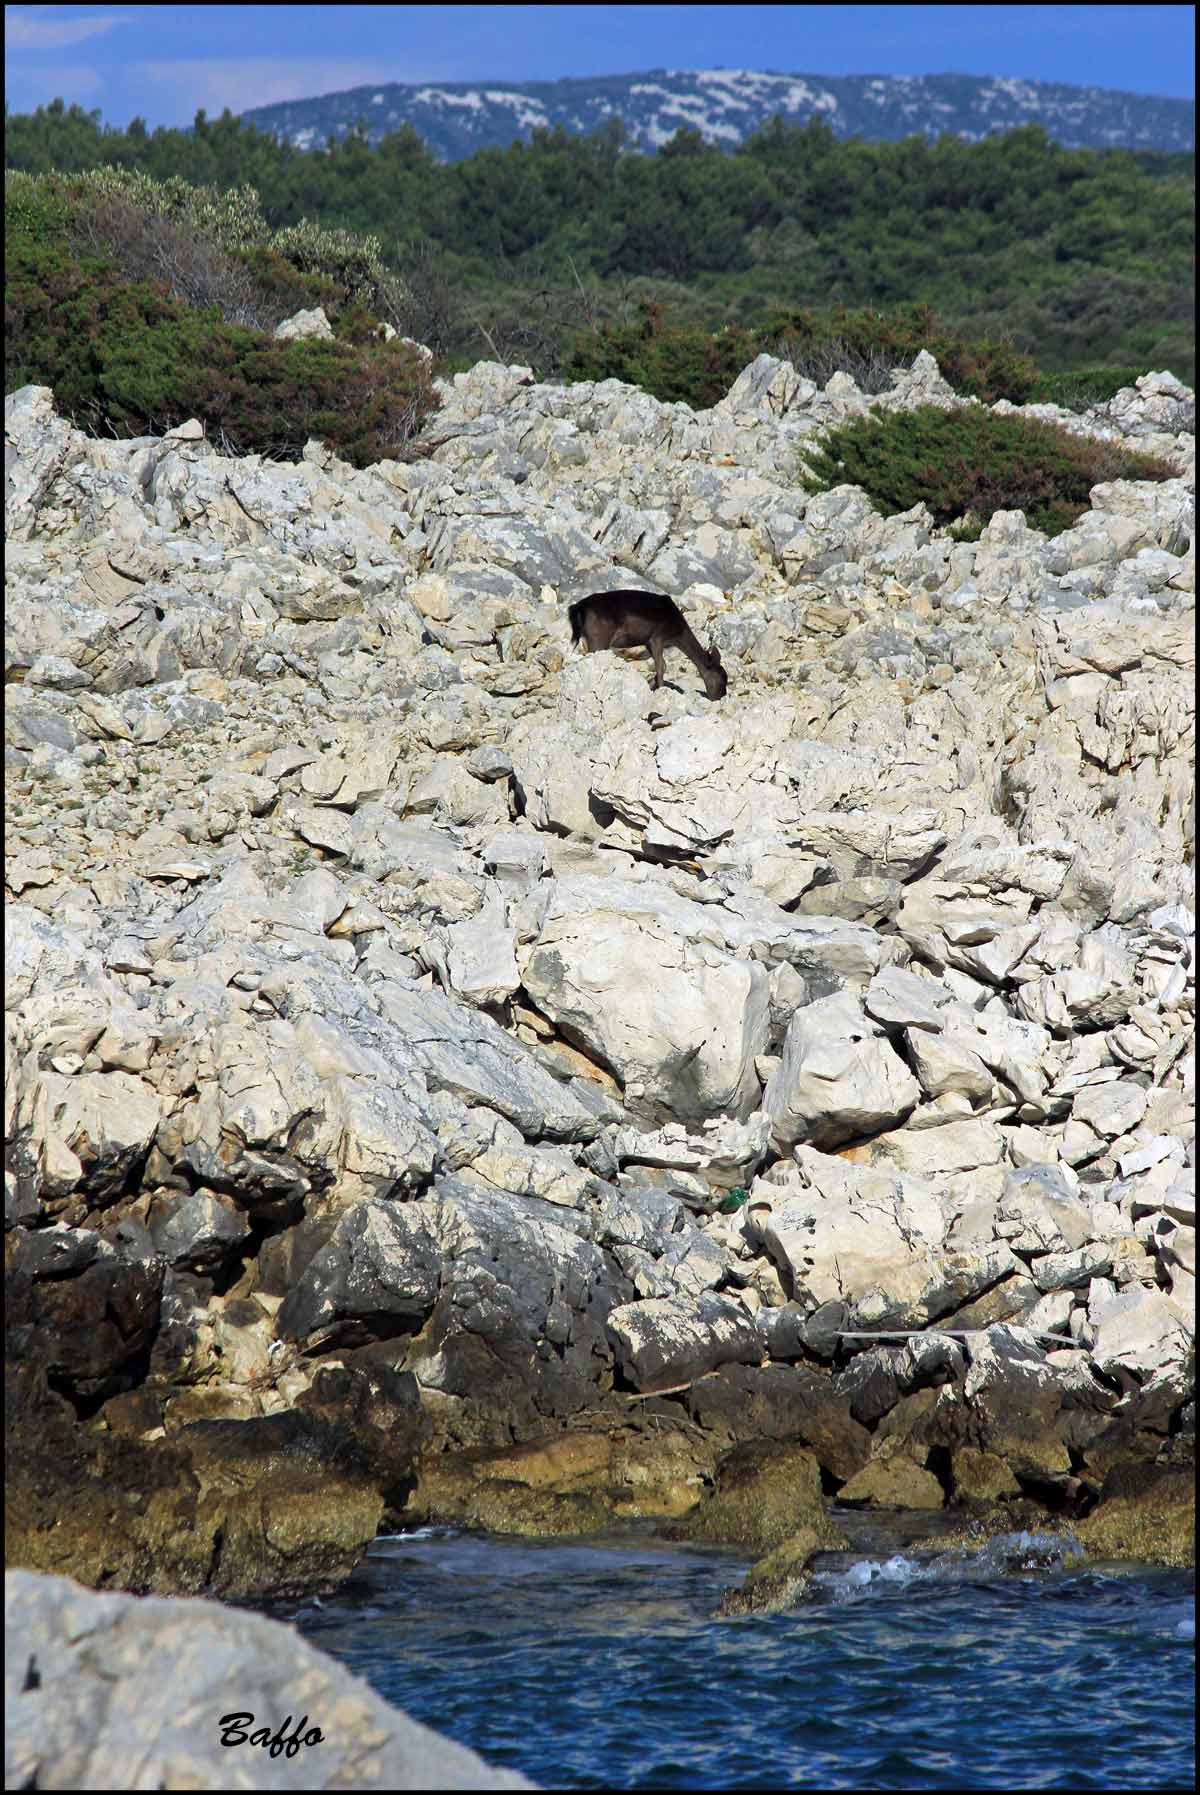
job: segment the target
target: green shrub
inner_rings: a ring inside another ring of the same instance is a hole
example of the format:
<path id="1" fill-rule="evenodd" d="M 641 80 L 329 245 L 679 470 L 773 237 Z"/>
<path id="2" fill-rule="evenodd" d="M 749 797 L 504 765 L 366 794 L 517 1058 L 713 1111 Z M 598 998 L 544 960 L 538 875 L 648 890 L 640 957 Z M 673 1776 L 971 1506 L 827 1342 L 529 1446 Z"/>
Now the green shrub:
<path id="1" fill-rule="evenodd" d="M 1041 373 L 1035 385 L 1029 402 L 1055 404 L 1064 408 L 1081 412 L 1108 401 L 1122 388 L 1133 386 L 1145 368 L 1097 366 L 1062 372 Z"/>
<path id="2" fill-rule="evenodd" d="M 116 196 L 125 199 L 150 216 L 161 217 L 234 253 L 270 239 L 271 229 L 264 217 L 256 189 L 247 185 L 226 190 L 190 184 L 176 176 L 159 181 L 140 171 L 105 166 L 67 177 L 6 175 L 6 188 L 10 194 L 14 181 L 61 183 L 61 191 L 73 209 L 95 199 Z"/>
<path id="3" fill-rule="evenodd" d="M 57 178 L 35 177 L 7 170 L 5 178 L 5 224 L 6 244 L 10 235 L 16 239 L 46 242 L 67 240 L 75 209 L 63 182 Z"/>
<path id="4" fill-rule="evenodd" d="M 157 181 L 141 171 L 103 167 L 68 176 L 6 173 L 6 228 L 25 233 L 37 228 L 71 236 L 82 248 L 110 250 L 116 266 L 130 278 L 163 277 L 188 304 L 217 303 L 234 322 L 254 322 L 255 298 L 241 270 L 244 266 L 293 270 L 294 281 L 275 281 L 276 289 L 295 295 L 294 309 L 324 303 L 329 313 L 348 307 L 368 308 L 394 324 L 407 295 L 403 280 L 385 267 L 379 238 L 323 228 L 310 220 L 274 231 L 264 218 L 257 190 L 248 184 L 228 190 L 191 185 L 176 176 Z M 198 261 L 212 272 L 211 282 L 202 275 L 199 296 L 177 272 L 182 266 L 191 270 Z"/>
<path id="5" fill-rule="evenodd" d="M 928 306 L 914 305 L 888 313 L 836 307 L 821 314 L 812 309 L 776 310 L 755 326 L 731 322 L 714 332 L 700 322 L 667 322 L 662 305 L 643 298 L 636 320 L 608 323 L 576 336 L 564 359 L 564 377 L 569 380 L 617 378 L 640 386 L 661 400 L 682 400 L 697 408 L 716 404 L 746 365 L 764 351 L 791 361 L 801 375 L 823 386 L 834 372 L 847 372 L 867 393 L 889 390 L 894 369 L 908 367 L 923 348 L 934 355 L 944 376 L 955 389 L 987 403 L 1006 397 L 1015 403 L 1028 403 L 1039 375 L 1033 360 L 1006 341 L 964 339 L 945 328 Z"/>
<path id="6" fill-rule="evenodd" d="M 709 407 L 725 396 L 736 377 L 761 351 L 755 335 L 738 324 L 728 325 L 715 333 L 698 324 L 666 325 L 659 304 L 647 299 L 639 302 L 637 320 L 610 324 L 578 336 L 564 358 L 563 375 L 568 382 L 614 378 L 636 385 L 664 402 L 683 401 L 695 408 Z"/>
<path id="7" fill-rule="evenodd" d="M 861 486 L 881 515 L 889 516 L 923 502 L 939 526 L 949 525 L 972 513 L 972 523 L 958 530 L 959 539 L 977 534 L 997 510 L 1022 510 L 1030 526 L 1054 535 L 1070 527 L 1088 506 L 1091 486 L 1112 479 L 1157 480 L 1171 477 L 1174 471 L 1163 461 L 1090 438 L 1072 435 L 1056 426 L 1023 417 L 998 415 L 978 405 L 947 410 L 934 407 L 872 414 L 831 431 L 820 445 L 804 450 L 800 477 L 807 488 L 822 491 L 844 483 Z"/>
<path id="8" fill-rule="evenodd" d="M 52 387 L 59 412 L 93 432 L 132 436 L 160 432 L 195 416 L 228 451 L 296 458 L 309 437 L 319 437 L 336 453 L 359 467 L 401 453 L 435 402 L 427 363 L 399 342 L 384 343 L 367 334 L 367 321 L 338 287 L 352 327 L 363 341 L 284 341 L 229 321 L 218 305 L 189 305 L 172 293 L 166 278 L 129 278 L 98 226 L 96 252 L 79 251 L 80 219 L 53 186 L 44 192 L 22 193 L 6 218 L 6 391 L 32 382 Z M 178 228 L 160 214 L 126 256 L 145 261 L 165 245 L 173 259 L 182 253 Z M 98 209 L 85 215 L 100 226 L 129 203 L 123 187 L 89 198 Z M 211 241 L 197 250 L 198 266 L 228 274 L 231 264 Z"/>
<path id="9" fill-rule="evenodd" d="M 302 310 L 323 306 L 331 320 L 346 296 L 330 278 L 314 273 L 303 273 L 271 246 L 262 245 L 244 251 L 240 258 L 242 265 L 255 282 L 278 322 Z"/>
<path id="10" fill-rule="evenodd" d="M 72 217 L 68 241 L 78 255 L 98 257 L 125 280 L 159 282 L 172 297 L 200 310 L 214 305 L 227 322 L 270 331 L 285 315 L 253 273 L 242 254 L 224 249 L 218 242 L 162 214 L 147 212 L 129 195 L 115 191 L 110 194 L 90 194 Z"/>
<path id="11" fill-rule="evenodd" d="M 434 405 L 426 364 L 412 351 L 397 343 L 372 344 L 369 348 L 312 339 L 284 342 L 259 339 L 238 345 L 230 366 L 208 382 L 203 396 L 208 412 L 191 411 L 204 417 L 210 436 L 219 430 L 232 453 L 263 452 L 282 458 L 297 458 L 308 438 L 317 437 L 338 455 L 357 467 L 400 455 Z"/>
<path id="12" fill-rule="evenodd" d="M 351 299 L 373 304 L 379 290 L 397 277 L 388 275 L 382 260 L 382 244 L 376 236 L 358 237 L 347 231 L 323 229 L 311 220 L 305 218 L 297 225 L 277 231 L 270 236 L 270 247 L 302 273 L 324 276 L 346 291 Z"/>
<path id="13" fill-rule="evenodd" d="M 968 339 L 943 326 L 929 305 L 916 304 L 887 312 L 834 308 L 825 314 L 809 309 L 778 313 L 758 333 L 763 340 L 774 335 L 773 352 L 789 358 L 800 372 L 823 383 L 834 370 L 829 351 L 840 352 L 842 369 L 854 376 L 856 364 L 867 369 L 908 367 L 922 349 L 935 357 L 943 376 L 955 390 L 990 404 L 1003 397 L 1017 404 L 1029 401 L 1038 377 L 1036 363 L 1006 340 Z M 871 382 L 875 390 L 886 390 L 888 382 Z"/>

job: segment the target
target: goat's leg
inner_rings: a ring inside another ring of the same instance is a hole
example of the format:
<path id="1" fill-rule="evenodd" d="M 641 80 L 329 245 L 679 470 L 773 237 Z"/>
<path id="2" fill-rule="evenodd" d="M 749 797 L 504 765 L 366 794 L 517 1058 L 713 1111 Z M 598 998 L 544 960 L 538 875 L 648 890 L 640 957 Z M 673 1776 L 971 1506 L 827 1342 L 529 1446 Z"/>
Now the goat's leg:
<path id="1" fill-rule="evenodd" d="M 649 645 L 655 668 L 655 675 L 651 683 L 651 689 L 656 690 L 662 687 L 664 679 L 663 643 L 657 635 L 650 638 Z"/>

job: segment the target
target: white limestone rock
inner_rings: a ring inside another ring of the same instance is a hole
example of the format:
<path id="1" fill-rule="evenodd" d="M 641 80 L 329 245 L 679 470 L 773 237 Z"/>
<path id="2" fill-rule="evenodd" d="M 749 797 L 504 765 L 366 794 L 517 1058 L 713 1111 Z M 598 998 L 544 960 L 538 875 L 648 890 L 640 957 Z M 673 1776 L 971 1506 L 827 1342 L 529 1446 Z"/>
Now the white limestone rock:
<path id="1" fill-rule="evenodd" d="M 796 1298 L 812 1311 L 829 1302 L 845 1304 L 848 1327 L 920 1326 L 957 1307 L 998 1280 L 1021 1269 L 1008 1246 L 985 1235 L 959 1246 L 949 1242 L 945 1208 L 933 1184 L 928 1179 L 845 1162 L 807 1146 L 798 1146 L 791 1166 L 780 1166 L 754 1181 L 747 1210 L 747 1227 L 764 1243 Z"/>
<path id="2" fill-rule="evenodd" d="M 847 993 L 839 993 L 798 1010 L 790 1021 L 779 1064 L 763 1095 L 763 1109 L 771 1124 L 773 1142 L 781 1152 L 801 1141 L 826 1148 L 876 1132 L 901 1120 L 918 1102 L 921 1087 L 860 1004 Z"/>
<path id="3" fill-rule="evenodd" d="M 1194 1325 L 1189 1329 L 1174 1302 L 1163 1291 L 1137 1284 L 1109 1295 L 1099 1295 L 1089 1300 L 1088 1317 L 1093 1336 L 1090 1350 L 1097 1369 L 1114 1375 L 1122 1373 L 1144 1386 L 1177 1376 L 1190 1342 L 1194 1337 Z"/>
<path id="4" fill-rule="evenodd" d="M 334 333 L 322 306 L 307 310 L 301 310 L 279 324 L 273 333 L 276 339 L 284 341 L 298 339 L 332 340 Z"/>
<path id="5" fill-rule="evenodd" d="M 516 933 L 507 923 L 502 902 L 493 892 L 475 916 L 453 925 L 447 932 L 447 968 L 451 990 L 474 1006 L 493 1006 L 501 1004 L 520 988 L 521 980 L 515 954 Z"/>
<path id="6" fill-rule="evenodd" d="M 523 965 L 523 986 L 541 1010 L 619 1075 L 628 1096 L 692 1122 L 725 1112 L 744 1117 L 756 1106 L 759 1092 L 753 1061 L 766 1042 L 768 995 L 766 974 L 758 962 L 734 958 L 726 946 L 726 933 L 709 909 L 656 889 L 615 880 L 559 880 L 550 897 L 540 931 Z"/>
<path id="7" fill-rule="evenodd" d="M 689 1291 L 685 1295 L 648 1298 L 614 1307 L 607 1316 L 607 1330 L 623 1373 L 640 1390 L 668 1389 L 681 1383 L 690 1383 L 724 1363 L 759 1363 L 763 1355 L 762 1339 L 748 1311 L 729 1297 L 703 1292 L 697 1295 Z"/>

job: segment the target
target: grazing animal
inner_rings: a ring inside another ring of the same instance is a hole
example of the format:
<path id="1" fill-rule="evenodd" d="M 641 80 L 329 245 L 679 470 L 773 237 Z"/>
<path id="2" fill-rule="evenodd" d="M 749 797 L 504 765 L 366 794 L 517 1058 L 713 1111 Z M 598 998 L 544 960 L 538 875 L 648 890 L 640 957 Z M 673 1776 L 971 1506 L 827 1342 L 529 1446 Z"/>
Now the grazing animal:
<path id="1" fill-rule="evenodd" d="M 571 604 L 569 612 L 573 642 L 584 642 L 587 652 L 648 646 L 656 671 L 650 687 L 658 690 L 664 681 L 663 656 L 666 647 L 676 648 L 686 655 L 701 673 L 709 700 L 723 699 L 729 682 L 716 649 L 702 646 L 676 604 L 668 597 L 635 589 L 620 589 L 596 594 Z"/>

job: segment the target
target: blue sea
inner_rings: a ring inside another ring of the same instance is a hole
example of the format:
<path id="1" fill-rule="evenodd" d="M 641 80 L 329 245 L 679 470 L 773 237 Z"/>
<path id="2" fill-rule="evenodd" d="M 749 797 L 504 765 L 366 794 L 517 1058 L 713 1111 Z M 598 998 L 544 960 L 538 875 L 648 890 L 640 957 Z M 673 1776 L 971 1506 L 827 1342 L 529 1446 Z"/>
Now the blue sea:
<path id="1" fill-rule="evenodd" d="M 637 1531 L 580 1541 L 535 1541 L 428 1528 L 377 1540 L 353 1580 L 328 1599 L 271 1610 L 368 1680 L 381 1695 L 430 1725 L 551 1789 L 1189 1789 L 1194 1781 L 1194 1581 L 1189 1574 L 1126 1566 L 1072 1570 L 1055 1543 L 1016 1535 L 969 1566 L 923 1563 L 905 1546 L 825 1554 L 818 1562 L 818 1599 L 787 1613 L 715 1621 L 721 1591 L 740 1580 L 749 1560 L 725 1551 L 673 1544 Z M 1029 1569 L 1003 1575 L 1000 1561 L 1020 1561 L 1027 1540 Z"/>

